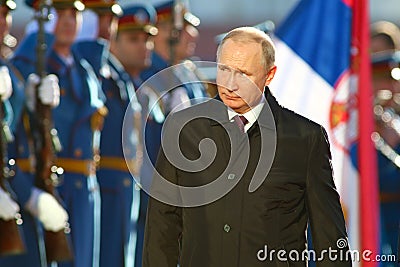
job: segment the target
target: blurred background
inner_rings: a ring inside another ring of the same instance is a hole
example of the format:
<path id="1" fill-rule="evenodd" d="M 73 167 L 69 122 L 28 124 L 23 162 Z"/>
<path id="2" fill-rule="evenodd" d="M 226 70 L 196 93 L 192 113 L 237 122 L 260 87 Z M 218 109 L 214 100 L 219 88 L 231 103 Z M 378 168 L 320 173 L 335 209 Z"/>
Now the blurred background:
<path id="1" fill-rule="evenodd" d="M 285 18 L 299 0 L 286 0 L 282 1 L 274 0 L 190 0 L 189 4 L 191 11 L 201 19 L 200 32 L 200 38 L 196 50 L 196 55 L 204 60 L 215 60 L 216 45 L 214 37 L 219 34 L 228 31 L 234 27 L 248 25 L 255 25 L 267 20 L 272 20 L 277 27 Z M 399 14 L 400 8 L 400 0 L 370 0 L 370 12 L 371 22 L 382 20 L 388 20 L 400 26 L 400 18 Z M 25 25 L 33 16 L 32 11 L 25 7 L 24 0 L 16 0 L 18 6 L 17 10 L 13 12 L 13 27 L 11 33 L 19 39 L 23 34 Z M 148 2 L 154 4 L 162 2 L 164 0 L 119 0 L 120 5 L 138 2 Z"/>

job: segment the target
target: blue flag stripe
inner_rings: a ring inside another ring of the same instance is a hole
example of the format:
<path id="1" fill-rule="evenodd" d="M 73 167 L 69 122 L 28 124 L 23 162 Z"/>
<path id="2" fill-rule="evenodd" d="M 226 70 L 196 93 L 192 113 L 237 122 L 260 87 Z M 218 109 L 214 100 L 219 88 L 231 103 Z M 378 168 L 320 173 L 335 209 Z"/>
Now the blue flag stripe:
<path id="1" fill-rule="evenodd" d="M 343 72 L 349 68 L 350 61 L 351 29 L 351 8 L 349 7 L 340 0 L 303 0 L 299 4 L 277 30 L 276 35 L 282 40 L 318 73 L 322 77 L 332 86 L 333 86 Z"/>

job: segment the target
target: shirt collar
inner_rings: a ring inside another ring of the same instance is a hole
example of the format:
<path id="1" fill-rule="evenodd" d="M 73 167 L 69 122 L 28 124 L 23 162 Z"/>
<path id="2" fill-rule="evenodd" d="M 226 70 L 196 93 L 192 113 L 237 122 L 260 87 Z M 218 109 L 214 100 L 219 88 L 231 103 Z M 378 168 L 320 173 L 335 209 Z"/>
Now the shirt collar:
<path id="1" fill-rule="evenodd" d="M 261 97 L 261 99 L 259 103 L 256 106 L 245 113 L 243 114 L 239 114 L 231 109 L 230 108 L 226 109 L 228 110 L 228 117 L 231 122 L 236 115 L 241 115 L 245 117 L 247 119 L 248 123 L 250 126 L 256 122 L 258 118 L 265 103 L 265 98 L 263 97 Z"/>

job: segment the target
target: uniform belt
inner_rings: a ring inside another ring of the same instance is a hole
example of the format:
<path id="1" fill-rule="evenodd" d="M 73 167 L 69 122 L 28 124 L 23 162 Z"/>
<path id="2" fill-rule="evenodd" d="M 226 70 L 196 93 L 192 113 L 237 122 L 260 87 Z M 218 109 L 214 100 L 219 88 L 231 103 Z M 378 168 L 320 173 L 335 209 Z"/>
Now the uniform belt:
<path id="1" fill-rule="evenodd" d="M 96 165 L 94 161 L 86 159 L 86 160 L 77 159 L 65 158 L 57 158 L 56 161 L 55 166 L 63 168 L 68 174 L 68 172 L 73 173 L 82 174 L 86 176 L 94 175 L 96 172 Z"/>
<path id="2" fill-rule="evenodd" d="M 31 159 L 27 158 L 17 158 L 16 160 L 16 164 L 21 171 L 28 173 L 33 173 L 35 172 L 33 162 Z"/>
<path id="3" fill-rule="evenodd" d="M 380 193 L 380 201 L 383 203 L 396 202 L 400 202 L 400 193 Z"/>
<path id="4" fill-rule="evenodd" d="M 85 160 L 66 158 L 57 158 L 55 164 L 58 167 L 60 167 L 64 169 L 64 171 L 72 173 L 82 174 L 86 176 L 89 176 L 95 174 L 96 170 L 96 166 L 94 161 L 92 160 Z M 16 159 L 17 166 L 23 171 L 26 172 L 34 173 L 34 168 L 31 160 L 27 158 Z"/>
<path id="5" fill-rule="evenodd" d="M 115 170 L 124 171 L 128 172 L 131 171 L 135 174 L 137 174 L 138 170 L 138 163 L 136 159 L 132 159 L 126 160 L 123 158 L 117 157 L 113 157 L 101 156 L 100 161 L 100 168 L 110 169 Z M 129 169 L 128 167 L 129 164 Z"/>

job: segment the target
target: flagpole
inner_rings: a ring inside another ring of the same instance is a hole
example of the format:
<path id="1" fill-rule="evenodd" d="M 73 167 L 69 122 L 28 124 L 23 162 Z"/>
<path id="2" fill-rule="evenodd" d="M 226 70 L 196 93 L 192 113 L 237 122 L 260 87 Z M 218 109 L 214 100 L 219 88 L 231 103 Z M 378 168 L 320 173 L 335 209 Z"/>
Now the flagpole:
<path id="1" fill-rule="evenodd" d="M 359 199 L 360 207 L 360 230 L 361 252 L 368 250 L 372 251 L 371 258 L 380 253 L 379 252 L 379 199 L 378 195 L 379 189 L 377 170 L 377 166 L 376 151 L 372 142 L 371 135 L 374 130 L 373 103 L 373 96 L 371 76 L 371 66 L 369 52 L 369 44 L 370 40 L 369 31 L 369 12 L 368 1 L 362 0 L 354 0 L 353 5 L 352 44 L 352 55 L 351 68 L 352 72 L 358 79 L 358 86 L 357 90 L 359 118 L 359 149 L 358 153 L 359 157 L 360 189 Z M 378 262 L 374 261 L 367 261 L 363 258 L 362 263 L 362 267 L 373 267 L 378 266 Z"/>

